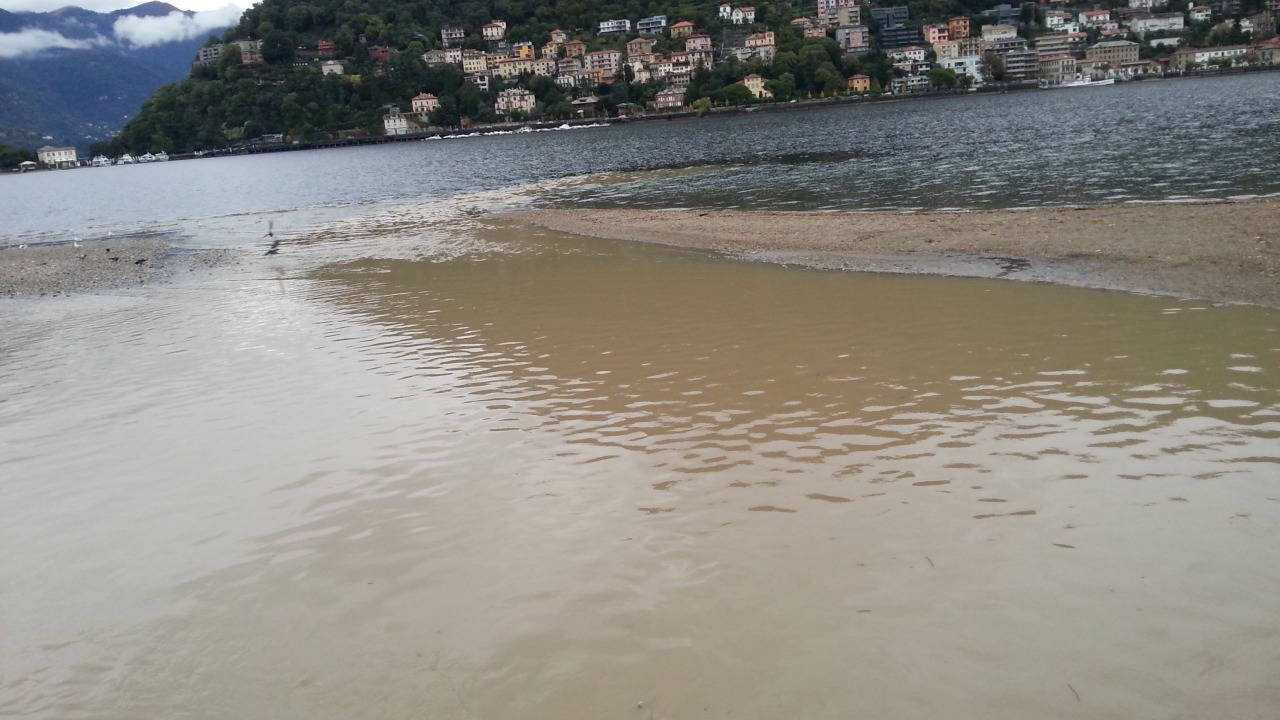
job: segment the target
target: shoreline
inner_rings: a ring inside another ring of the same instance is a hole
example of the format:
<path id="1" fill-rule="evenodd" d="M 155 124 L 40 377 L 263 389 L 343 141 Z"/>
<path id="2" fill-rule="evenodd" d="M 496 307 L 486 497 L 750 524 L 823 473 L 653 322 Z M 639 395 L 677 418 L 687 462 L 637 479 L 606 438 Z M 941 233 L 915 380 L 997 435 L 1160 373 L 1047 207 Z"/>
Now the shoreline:
<path id="1" fill-rule="evenodd" d="M 714 252 L 739 259 L 830 270 L 1003 279 L 1201 299 L 1218 303 L 1259 305 L 1280 309 L 1280 197 L 1253 200 L 981 211 L 958 213 L 804 213 L 732 211 L 627 209 L 534 209 L 497 216 L 560 232 L 602 239 L 649 243 Z"/>
<path id="2" fill-rule="evenodd" d="M 69 242 L 51 244 L 0 246 L 0 299 L 94 293 L 140 286 L 169 279 L 181 273 L 190 273 L 224 264 L 231 257 L 226 250 L 177 250 L 166 240 L 150 237 L 117 237 L 82 241 L 79 246 Z"/>

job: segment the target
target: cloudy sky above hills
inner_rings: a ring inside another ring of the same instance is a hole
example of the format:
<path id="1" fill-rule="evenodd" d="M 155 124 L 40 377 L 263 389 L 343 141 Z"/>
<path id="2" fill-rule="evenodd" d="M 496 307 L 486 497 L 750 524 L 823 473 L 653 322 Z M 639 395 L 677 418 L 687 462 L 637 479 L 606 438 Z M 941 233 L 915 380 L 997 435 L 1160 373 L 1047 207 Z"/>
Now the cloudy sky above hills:
<path id="1" fill-rule="evenodd" d="M 161 16 L 138 16 L 128 15 L 117 18 L 108 33 L 93 30 L 88 35 L 81 26 L 23 27 L 13 32 L 0 32 L 0 60 L 34 56 L 55 49 L 73 50 L 117 46 L 128 48 L 139 48 L 200 38 L 237 22 L 243 8 L 240 4 L 229 4 L 227 0 L 209 0 L 215 7 L 190 13 L 174 12 Z M 118 9 L 105 1 L 101 7 L 85 2 L 80 6 L 100 11 Z M 39 12 L 57 8 L 35 9 Z M 18 8 L 5 7 L 12 11 Z"/>
<path id="2" fill-rule="evenodd" d="M 119 9 L 124 9 L 141 4 L 143 0 L 0 0 L 0 9 L 16 12 L 25 11 L 46 12 L 70 5 L 101 12 L 108 12 Z M 218 10 L 232 3 L 238 10 L 242 10 L 254 4 L 254 0 L 184 0 L 180 3 L 170 2 L 188 10 L 199 11 Z"/>

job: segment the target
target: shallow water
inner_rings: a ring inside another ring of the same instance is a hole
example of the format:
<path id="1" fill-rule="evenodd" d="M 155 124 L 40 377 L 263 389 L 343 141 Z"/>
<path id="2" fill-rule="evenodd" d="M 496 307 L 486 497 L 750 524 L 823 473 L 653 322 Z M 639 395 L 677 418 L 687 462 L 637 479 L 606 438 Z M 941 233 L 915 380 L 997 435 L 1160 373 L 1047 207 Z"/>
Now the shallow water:
<path id="1" fill-rule="evenodd" d="M 404 205 L 557 180 L 536 198 L 540 203 L 844 211 L 990 208 L 1239 197 L 1280 193 L 1280 72 L 1238 76 L 1126 84 L 1072 91 L 1039 91 L 667 122 L 200 160 L 0 177 L 0 244 L 125 232 L 164 231 L 200 248 L 262 237 L 269 215 L 281 226 L 295 232 L 390 205 Z"/>
<path id="2" fill-rule="evenodd" d="M 394 211 L 345 221 L 286 245 L 286 253 L 172 285 L 97 297 L 11 302 L 0 317 L 0 628 L 0 716 L 25 717 L 726 717 L 1264 717 L 1280 703 L 1280 379 L 1280 312 L 1115 293 L 991 281 L 840 274 L 743 263 L 703 254 L 538 233 L 434 206 L 410 217 Z"/>

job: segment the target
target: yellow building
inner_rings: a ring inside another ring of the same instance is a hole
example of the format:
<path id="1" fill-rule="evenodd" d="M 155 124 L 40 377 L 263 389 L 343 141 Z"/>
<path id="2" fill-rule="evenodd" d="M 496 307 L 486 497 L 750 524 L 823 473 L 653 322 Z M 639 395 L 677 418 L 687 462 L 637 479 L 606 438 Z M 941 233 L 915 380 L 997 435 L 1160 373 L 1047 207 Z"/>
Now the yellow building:
<path id="1" fill-rule="evenodd" d="M 955 40 L 968 37 L 970 34 L 970 20 L 966 17 L 956 17 L 948 20 L 948 39 Z"/>
<path id="2" fill-rule="evenodd" d="M 857 74 L 848 78 L 847 85 L 848 90 L 854 92 L 863 93 L 870 92 L 871 86 L 871 78 L 863 74 Z"/>
<path id="3" fill-rule="evenodd" d="M 534 59 L 536 55 L 534 46 L 532 42 L 521 42 L 513 44 L 512 47 L 515 57 L 523 59 Z"/>
<path id="4" fill-rule="evenodd" d="M 743 78 L 741 82 L 753 95 L 756 99 L 764 99 L 773 97 L 771 92 L 765 88 L 765 78 L 757 74 L 752 74 Z"/>

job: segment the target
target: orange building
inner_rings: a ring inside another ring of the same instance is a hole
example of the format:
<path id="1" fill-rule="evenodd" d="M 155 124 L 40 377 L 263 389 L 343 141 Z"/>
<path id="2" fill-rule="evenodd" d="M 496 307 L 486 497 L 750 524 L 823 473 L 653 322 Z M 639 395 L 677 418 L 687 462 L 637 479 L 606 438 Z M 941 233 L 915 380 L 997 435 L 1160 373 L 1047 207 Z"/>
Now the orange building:
<path id="1" fill-rule="evenodd" d="M 948 39 L 953 40 L 969 37 L 970 33 L 970 21 L 968 17 L 956 17 L 948 20 Z"/>

